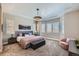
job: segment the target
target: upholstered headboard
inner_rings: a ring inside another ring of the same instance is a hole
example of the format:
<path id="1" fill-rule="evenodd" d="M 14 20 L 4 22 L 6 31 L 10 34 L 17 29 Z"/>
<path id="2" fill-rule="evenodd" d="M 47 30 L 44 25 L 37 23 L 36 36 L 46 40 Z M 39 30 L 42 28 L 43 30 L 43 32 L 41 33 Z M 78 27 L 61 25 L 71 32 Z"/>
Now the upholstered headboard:
<path id="1" fill-rule="evenodd" d="M 16 37 L 20 35 L 21 33 L 23 37 L 24 36 L 26 35 L 24 34 L 33 35 L 33 31 L 31 30 L 26 30 L 22 31 L 15 31 L 15 35 Z"/>

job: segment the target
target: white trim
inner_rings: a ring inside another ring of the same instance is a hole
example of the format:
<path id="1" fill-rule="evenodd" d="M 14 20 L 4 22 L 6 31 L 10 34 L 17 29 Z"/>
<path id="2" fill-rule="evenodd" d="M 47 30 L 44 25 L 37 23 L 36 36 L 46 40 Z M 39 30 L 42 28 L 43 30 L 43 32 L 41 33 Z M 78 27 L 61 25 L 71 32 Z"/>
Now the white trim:
<path id="1" fill-rule="evenodd" d="M 53 41 L 58 41 L 59 43 L 59 39 L 52 38 L 48 37 L 46 37 L 46 39 L 55 40 Z"/>
<path id="2" fill-rule="evenodd" d="M 50 18 L 46 19 L 45 20 L 45 21 L 49 19 L 49 20 L 62 17 L 63 16 L 65 15 L 63 14 L 67 14 L 66 13 L 74 11 L 79 10 L 79 8 L 77 7 L 73 7 L 68 9 L 67 10 L 55 17 Z"/>
<path id="3" fill-rule="evenodd" d="M 61 17 L 65 14 L 69 12 L 70 12 L 74 11 L 79 10 L 79 8 L 77 7 L 74 7 L 70 8 L 65 11 L 58 16 Z"/>
<path id="4" fill-rule="evenodd" d="M 30 16 L 26 16 L 19 14 L 11 13 L 7 12 L 3 12 L 5 15 L 5 13 L 8 14 L 15 16 L 24 18 L 29 19 L 34 19 L 29 17 Z"/>

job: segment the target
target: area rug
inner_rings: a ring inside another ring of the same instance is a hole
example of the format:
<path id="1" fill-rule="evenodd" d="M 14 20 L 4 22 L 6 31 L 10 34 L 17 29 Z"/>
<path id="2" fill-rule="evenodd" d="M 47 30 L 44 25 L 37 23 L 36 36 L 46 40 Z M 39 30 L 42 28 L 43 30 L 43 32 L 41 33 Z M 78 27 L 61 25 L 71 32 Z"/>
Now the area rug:
<path id="1" fill-rule="evenodd" d="M 68 54 L 68 52 L 60 47 L 58 42 L 56 41 L 50 40 L 46 40 L 46 45 L 43 46 L 35 50 L 31 49 L 32 48 L 27 49 L 23 49 L 17 44 L 19 43 L 16 43 L 4 46 L 4 50 L 0 55 L 3 56 L 67 56 Z"/>

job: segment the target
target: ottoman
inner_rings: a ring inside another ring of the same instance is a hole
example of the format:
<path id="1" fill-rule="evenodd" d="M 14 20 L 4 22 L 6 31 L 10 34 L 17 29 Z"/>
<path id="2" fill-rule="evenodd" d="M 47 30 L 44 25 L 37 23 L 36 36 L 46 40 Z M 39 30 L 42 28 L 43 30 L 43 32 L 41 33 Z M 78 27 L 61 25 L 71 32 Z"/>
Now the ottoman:
<path id="1" fill-rule="evenodd" d="M 36 40 L 31 42 L 30 45 L 30 47 L 34 50 L 44 45 L 45 45 L 45 40 L 43 39 L 39 39 L 41 40 Z"/>

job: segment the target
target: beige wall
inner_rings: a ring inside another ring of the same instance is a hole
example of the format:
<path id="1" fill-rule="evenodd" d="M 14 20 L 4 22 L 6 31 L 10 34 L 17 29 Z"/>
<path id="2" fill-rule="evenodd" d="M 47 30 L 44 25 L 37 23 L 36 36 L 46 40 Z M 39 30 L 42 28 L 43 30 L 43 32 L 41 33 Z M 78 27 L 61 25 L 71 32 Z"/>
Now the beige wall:
<path id="1" fill-rule="evenodd" d="M 2 27 L 1 29 L 2 23 L 2 15 L 1 4 L 0 5 L 0 51 L 1 53 L 3 48 L 2 45 Z"/>
<path id="2" fill-rule="evenodd" d="M 9 14 L 4 13 L 4 19 L 7 20 L 10 18 L 12 19 L 10 20 L 14 20 L 14 30 L 18 30 L 18 25 L 20 24 L 24 25 L 28 25 L 32 26 L 32 30 L 33 28 L 33 20 L 31 19 L 24 18 L 22 17 Z"/>
<path id="3" fill-rule="evenodd" d="M 9 35 L 11 34 L 7 33 L 7 29 L 6 25 L 7 25 L 6 21 L 9 19 L 14 20 L 14 31 L 17 31 L 18 30 L 18 26 L 19 24 L 24 25 L 30 25 L 32 28 L 33 31 L 33 21 L 34 20 L 25 18 L 18 16 L 13 15 L 5 13 L 4 14 L 4 18 L 3 16 L 4 20 L 3 23 L 4 21 L 4 30 L 3 37 L 4 35 L 3 40 L 3 41 L 7 41 L 7 37 L 8 38 L 11 36 Z"/>
<path id="4" fill-rule="evenodd" d="M 64 15 L 64 29 L 65 37 L 70 37 L 79 38 L 79 10 L 77 10 L 75 11 L 69 12 L 65 14 Z"/>

